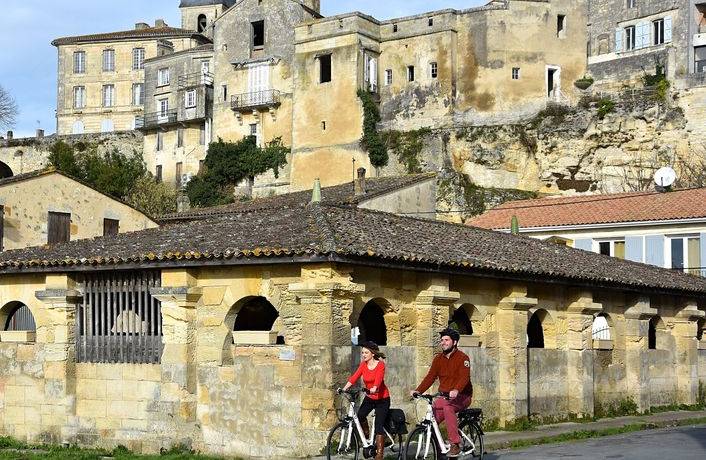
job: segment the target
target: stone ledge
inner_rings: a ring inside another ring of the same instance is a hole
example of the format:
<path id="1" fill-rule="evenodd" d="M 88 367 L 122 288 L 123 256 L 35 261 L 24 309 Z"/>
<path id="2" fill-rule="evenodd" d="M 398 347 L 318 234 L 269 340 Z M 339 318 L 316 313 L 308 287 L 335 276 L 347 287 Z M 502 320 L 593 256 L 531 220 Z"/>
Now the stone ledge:
<path id="1" fill-rule="evenodd" d="M 596 350 L 612 350 L 614 349 L 614 345 L 612 340 L 606 340 L 594 339 L 593 342 L 593 349 Z"/>
<path id="2" fill-rule="evenodd" d="M 476 336 L 468 335 L 461 335 L 458 345 L 460 347 L 467 347 L 476 348 L 480 347 L 482 343 L 480 337 Z"/>
<path id="3" fill-rule="evenodd" d="M 0 342 L 7 343 L 11 342 L 18 343 L 31 343 L 36 341 L 36 331 L 0 331 Z"/>
<path id="4" fill-rule="evenodd" d="M 278 333 L 275 331 L 236 331 L 232 333 L 235 346 L 236 345 L 275 345 L 277 340 Z"/>

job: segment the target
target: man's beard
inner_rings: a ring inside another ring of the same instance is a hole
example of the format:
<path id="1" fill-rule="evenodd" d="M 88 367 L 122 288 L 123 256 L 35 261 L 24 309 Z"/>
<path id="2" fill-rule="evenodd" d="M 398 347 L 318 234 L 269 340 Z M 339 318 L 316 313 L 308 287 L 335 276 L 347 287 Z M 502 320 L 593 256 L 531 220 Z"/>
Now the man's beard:
<path id="1" fill-rule="evenodd" d="M 447 356 L 453 352 L 455 348 L 456 347 L 452 345 L 448 350 L 446 350 L 442 348 L 442 352 Z"/>

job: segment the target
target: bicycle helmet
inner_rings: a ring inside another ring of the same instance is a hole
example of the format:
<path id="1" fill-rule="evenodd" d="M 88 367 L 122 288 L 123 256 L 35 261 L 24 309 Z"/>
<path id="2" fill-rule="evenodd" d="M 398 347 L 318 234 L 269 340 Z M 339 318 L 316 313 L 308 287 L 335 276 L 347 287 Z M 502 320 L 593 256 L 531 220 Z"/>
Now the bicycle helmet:
<path id="1" fill-rule="evenodd" d="M 443 330 L 439 333 L 440 337 L 446 336 L 450 337 L 453 341 L 458 342 L 460 339 L 460 334 L 455 329 L 448 327 L 447 328 Z"/>

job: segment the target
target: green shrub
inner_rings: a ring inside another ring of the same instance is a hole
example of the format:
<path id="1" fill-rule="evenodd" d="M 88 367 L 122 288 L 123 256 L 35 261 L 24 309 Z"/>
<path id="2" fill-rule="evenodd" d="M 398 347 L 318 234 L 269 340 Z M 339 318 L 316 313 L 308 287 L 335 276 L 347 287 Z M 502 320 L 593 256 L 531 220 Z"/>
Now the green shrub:
<path id="1" fill-rule="evenodd" d="M 615 111 L 615 102 L 607 98 L 603 98 L 598 103 L 598 115 L 600 119 L 604 119 L 606 115 Z"/>
<path id="2" fill-rule="evenodd" d="M 585 90 L 592 86 L 594 82 L 594 79 L 588 76 L 585 76 L 575 81 L 574 84 L 576 87 L 582 90 Z"/>
<path id="3" fill-rule="evenodd" d="M 382 167 L 388 164 L 389 158 L 387 148 L 381 137 L 377 129 L 377 124 L 381 119 L 379 109 L 373 97 L 369 92 L 359 89 L 357 94 L 363 105 L 363 136 L 360 142 L 361 147 L 368 152 L 371 163 L 374 167 Z"/>

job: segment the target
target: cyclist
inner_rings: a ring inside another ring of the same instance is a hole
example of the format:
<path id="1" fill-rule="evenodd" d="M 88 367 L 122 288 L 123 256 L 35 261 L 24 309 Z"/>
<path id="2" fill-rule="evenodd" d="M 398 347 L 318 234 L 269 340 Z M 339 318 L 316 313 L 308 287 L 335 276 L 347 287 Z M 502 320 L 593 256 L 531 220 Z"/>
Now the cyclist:
<path id="1" fill-rule="evenodd" d="M 380 350 L 377 344 L 371 341 L 367 341 L 362 344 L 361 354 L 362 362 L 354 374 L 350 377 L 343 390 L 347 390 L 362 377 L 367 393 L 357 415 L 366 438 L 369 436 L 369 428 L 366 417 L 375 409 L 375 439 L 376 453 L 375 460 L 383 460 L 385 434 L 384 426 L 390 407 L 390 396 L 389 391 L 384 382 L 385 366 L 384 362 L 385 356 Z"/>
<path id="2" fill-rule="evenodd" d="M 458 419 L 456 414 L 470 405 L 472 397 L 472 386 L 470 378 L 470 361 L 468 356 L 457 348 L 460 337 L 459 333 L 450 327 L 440 332 L 440 339 L 442 352 L 434 357 L 431 367 L 427 375 L 415 390 L 411 392 L 412 396 L 424 392 L 439 378 L 439 392 L 449 393 L 449 398 L 438 398 L 433 402 L 434 416 L 439 424 L 445 421 L 451 446 L 447 457 L 457 457 L 460 453 L 460 444 L 461 440 L 458 431 Z"/>

